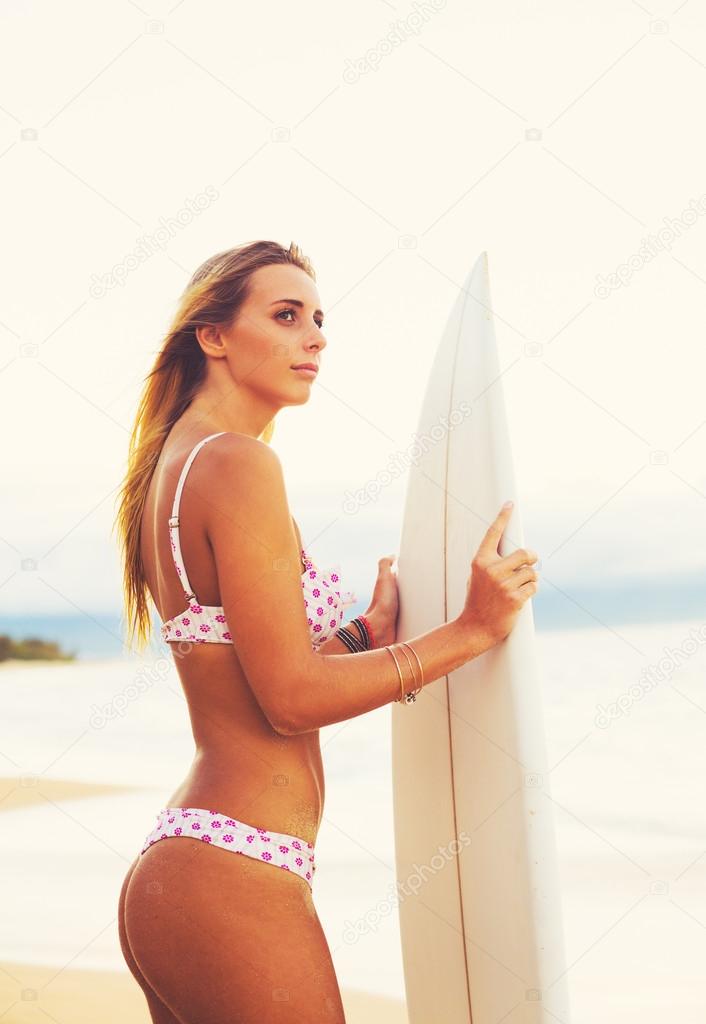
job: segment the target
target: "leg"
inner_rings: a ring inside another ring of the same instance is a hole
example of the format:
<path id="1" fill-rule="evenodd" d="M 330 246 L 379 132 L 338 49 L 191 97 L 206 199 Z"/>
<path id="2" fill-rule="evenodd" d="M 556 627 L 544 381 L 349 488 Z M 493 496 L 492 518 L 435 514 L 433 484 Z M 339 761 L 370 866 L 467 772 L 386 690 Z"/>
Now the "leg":
<path id="1" fill-rule="evenodd" d="M 172 837 L 155 843 L 137 862 L 126 897 L 125 922 L 130 947 L 144 980 L 182 1024 L 252 1024 L 256 1021 L 279 1024 L 345 1024 L 344 1012 L 330 951 L 305 879 L 275 866 L 186 837 Z"/>
<path id="2" fill-rule="evenodd" d="M 131 951 L 127 937 L 124 918 L 126 893 L 139 857 L 135 859 L 128 872 L 122 886 L 119 899 L 118 918 L 119 935 L 122 952 L 130 971 L 142 989 L 148 1005 L 153 1024 L 182 1024 L 179 1018 L 175 1016 L 161 1000 L 147 982 L 140 970 Z"/>

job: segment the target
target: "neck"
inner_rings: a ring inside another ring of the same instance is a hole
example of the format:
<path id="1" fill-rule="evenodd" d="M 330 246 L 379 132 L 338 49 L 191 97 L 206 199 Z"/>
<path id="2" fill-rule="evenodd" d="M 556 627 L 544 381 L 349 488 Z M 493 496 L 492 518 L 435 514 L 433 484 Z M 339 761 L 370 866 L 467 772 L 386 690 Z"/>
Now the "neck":
<path id="1" fill-rule="evenodd" d="M 250 394 L 246 395 L 234 388 L 226 395 L 208 390 L 199 394 L 188 407 L 184 417 L 194 429 L 208 433 L 217 433 L 223 431 L 245 434 L 257 438 L 277 412 L 279 408 Z"/>

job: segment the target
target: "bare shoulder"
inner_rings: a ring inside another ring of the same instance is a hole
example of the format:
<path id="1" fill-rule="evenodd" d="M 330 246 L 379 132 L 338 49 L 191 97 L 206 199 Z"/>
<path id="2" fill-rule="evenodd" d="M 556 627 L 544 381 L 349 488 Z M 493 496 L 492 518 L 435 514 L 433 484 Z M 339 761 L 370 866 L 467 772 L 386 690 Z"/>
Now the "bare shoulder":
<path id="1" fill-rule="evenodd" d="M 252 460 L 256 463 L 259 459 L 265 465 L 279 464 L 280 460 L 275 450 L 267 443 L 259 439 L 243 433 L 227 432 L 215 439 L 218 443 L 210 445 L 212 462 L 220 462 L 222 469 L 225 464 L 234 460 Z"/>
<path id="2" fill-rule="evenodd" d="M 271 540 L 286 545 L 294 536 L 291 517 L 289 511 L 282 465 L 278 455 L 267 443 L 245 434 L 228 433 L 221 436 L 212 448 L 206 469 L 208 494 L 206 513 L 206 528 L 212 543 L 225 535 L 231 545 L 239 534 L 240 541 L 260 537 L 267 546 Z"/>
<path id="3" fill-rule="evenodd" d="M 282 465 L 278 455 L 267 443 L 245 434 L 227 433 L 217 439 L 218 443 L 207 447 L 212 449 L 209 453 L 207 473 L 210 493 L 214 499 L 221 497 L 227 501 L 236 496 L 245 497 L 244 490 L 250 492 L 254 489 L 277 489 L 282 485 L 283 477 Z M 249 485 L 244 489 L 243 484 Z"/>

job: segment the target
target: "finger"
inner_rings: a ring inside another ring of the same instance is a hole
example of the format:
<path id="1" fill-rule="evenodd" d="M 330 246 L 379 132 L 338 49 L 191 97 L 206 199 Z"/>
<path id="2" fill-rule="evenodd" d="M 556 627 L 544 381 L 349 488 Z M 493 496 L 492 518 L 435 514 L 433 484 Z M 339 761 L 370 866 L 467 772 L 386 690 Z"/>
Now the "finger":
<path id="1" fill-rule="evenodd" d="M 539 581 L 529 580 L 519 587 L 517 592 L 524 597 L 532 597 L 539 589 Z"/>
<path id="2" fill-rule="evenodd" d="M 538 582 L 538 574 L 536 570 L 526 565 L 512 572 L 512 584 L 515 585 L 519 590 L 526 582 Z"/>
<path id="3" fill-rule="evenodd" d="M 512 503 L 508 506 L 503 506 L 497 516 L 486 532 L 478 550 L 481 555 L 485 556 L 498 555 L 498 548 L 503 532 L 512 513 L 513 507 Z"/>
<path id="4" fill-rule="evenodd" d="M 514 571 L 525 565 L 532 565 L 538 561 L 538 555 L 530 549 L 518 549 L 501 559 L 500 566 L 507 571 Z"/>

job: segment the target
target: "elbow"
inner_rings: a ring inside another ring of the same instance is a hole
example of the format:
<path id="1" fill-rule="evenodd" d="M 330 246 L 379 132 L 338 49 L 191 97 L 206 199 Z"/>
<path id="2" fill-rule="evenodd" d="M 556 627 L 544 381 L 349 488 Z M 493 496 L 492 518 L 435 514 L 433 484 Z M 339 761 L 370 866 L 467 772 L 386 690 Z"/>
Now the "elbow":
<path id="1" fill-rule="evenodd" d="M 265 706 L 261 705 L 271 727 L 277 734 L 289 737 L 298 735 L 315 730 L 318 726 L 311 721 L 315 719 L 313 695 L 316 691 L 316 684 L 319 677 L 320 663 L 318 658 L 315 662 L 312 652 L 311 660 L 307 660 L 306 664 L 300 665 L 298 670 L 287 674 L 285 690 L 277 688 L 276 693 L 270 693 Z"/>
<path id="2" fill-rule="evenodd" d="M 302 732 L 307 731 L 303 726 L 297 698 L 301 684 L 297 679 L 292 684 L 291 692 L 277 701 L 276 706 L 267 710 L 267 717 L 273 730 L 279 735 L 289 737 L 298 735 Z"/>
<path id="3" fill-rule="evenodd" d="M 280 716 L 276 718 L 271 716 L 269 719 L 271 726 L 274 732 L 281 736 L 288 737 L 298 735 L 298 731 L 291 719 L 285 719 Z"/>
<path id="4" fill-rule="evenodd" d="M 316 730 L 319 726 L 311 720 L 315 717 L 312 713 L 314 709 L 311 698 L 311 686 L 308 690 L 304 684 L 297 683 L 297 687 L 293 694 L 295 700 L 281 701 L 268 717 L 272 728 L 280 735 L 289 737 L 296 736 Z M 303 700 L 299 697 L 302 693 L 309 696 Z"/>
<path id="5" fill-rule="evenodd" d="M 270 723 L 275 731 L 280 735 L 288 737 L 297 736 L 307 732 L 313 731 L 314 728 L 306 720 L 301 712 L 297 712 L 290 706 L 286 710 L 280 707 L 275 714 L 270 717 Z"/>

